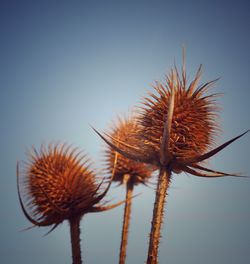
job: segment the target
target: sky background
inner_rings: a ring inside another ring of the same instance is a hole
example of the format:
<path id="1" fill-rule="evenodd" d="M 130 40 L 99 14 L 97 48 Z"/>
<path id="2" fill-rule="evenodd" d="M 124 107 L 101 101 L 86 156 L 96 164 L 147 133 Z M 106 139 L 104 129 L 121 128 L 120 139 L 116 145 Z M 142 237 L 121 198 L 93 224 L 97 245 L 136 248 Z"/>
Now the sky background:
<path id="1" fill-rule="evenodd" d="M 186 47 L 188 80 L 191 81 L 200 63 L 204 65 L 203 83 L 221 76 L 214 91 L 225 93 L 218 101 L 222 109 L 220 121 L 223 132 L 218 141 L 218 145 L 250 128 L 249 84 L 250 78 L 250 21 L 248 1 L 29 1 L 1 1 L 0 8 L 0 90 L 0 114 L 1 120 L 0 159 L 1 178 L 0 191 L 1 214 L 0 237 L 0 262 L 5 264 L 26 263 L 59 263 L 64 264 L 71 263 L 71 254 L 68 223 L 64 223 L 48 236 L 43 237 L 48 228 L 36 228 L 23 232 L 19 231 L 31 225 L 22 214 L 17 195 L 15 167 L 17 160 L 26 160 L 25 152 L 33 145 L 39 147 L 42 143 L 57 142 L 67 142 L 86 151 L 95 162 L 94 167 L 101 168 L 103 144 L 90 128 L 90 124 L 100 130 L 105 130 L 118 114 L 125 114 L 139 102 L 156 80 L 162 81 L 175 62 L 181 67 L 182 45 Z M 173 176 L 166 207 L 159 256 L 160 263 L 177 264 L 213 263 L 242 264 L 250 263 L 250 180 L 245 178 L 227 178 L 205 179 L 183 174 Z M 83 258 L 88 264 L 118 263 L 123 206 L 111 211 L 85 216 L 81 224 Z M 126 263 L 144 263 L 146 259 L 148 239 L 154 198 L 154 188 L 137 187 L 134 193 L 143 193 L 133 201 L 131 229 Z M 209 164 L 215 169 L 231 172 L 241 172 L 246 175 L 250 175 L 250 133 L 212 158 Z M 124 188 L 112 186 L 107 198 L 114 202 L 123 199 Z"/>

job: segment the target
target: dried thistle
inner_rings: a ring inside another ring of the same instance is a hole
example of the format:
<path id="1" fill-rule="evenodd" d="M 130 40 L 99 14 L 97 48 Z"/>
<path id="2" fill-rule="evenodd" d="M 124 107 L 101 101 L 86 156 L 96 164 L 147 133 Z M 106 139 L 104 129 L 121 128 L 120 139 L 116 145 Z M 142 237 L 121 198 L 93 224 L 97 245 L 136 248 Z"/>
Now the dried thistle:
<path id="1" fill-rule="evenodd" d="M 124 155 L 118 155 L 113 180 L 122 183 L 127 182 L 126 175 L 130 175 L 130 180 L 133 185 L 136 185 L 140 183 L 145 184 L 151 176 L 152 172 L 152 166 L 148 166 L 147 164 L 134 161 L 123 156 Z M 118 117 L 117 121 L 112 127 L 110 134 L 113 138 L 118 139 L 122 142 L 126 142 L 128 146 L 127 148 L 132 145 L 138 145 L 136 136 L 139 131 L 137 124 L 133 117 L 124 118 Z M 108 146 L 105 153 L 106 163 L 106 167 L 111 174 L 113 168 L 115 159 L 116 151 L 112 147 Z M 113 145 L 117 142 L 113 141 Z M 126 149 L 126 146 L 123 147 Z"/>
<path id="2" fill-rule="evenodd" d="M 138 130 L 135 141 L 137 145 L 129 145 L 117 138 L 106 134 L 103 135 L 96 130 L 95 131 L 106 143 L 116 151 L 130 159 L 150 164 L 156 165 L 159 169 L 159 175 L 151 229 L 147 263 L 158 263 L 158 250 L 165 199 L 172 172 L 186 172 L 196 176 L 214 178 L 212 177 L 235 176 L 240 176 L 233 173 L 226 173 L 217 171 L 204 167 L 200 163 L 211 157 L 248 132 L 248 131 L 230 140 L 214 149 L 210 150 L 214 142 L 214 138 L 218 131 L 216 96 L 219 94 L 206 94 L 209 89 L 216 81 L 215 80 L 199 85 L 202 70 L 202 66 L 200 66 L 193 81 L 188 85 L 186 77 L 185 60 L 183 58 L 183 65 L 181 75 L 175 66 L 166 78 L 166 83 L 157 83 L 154 88 L 156 93 L 152 93 L 144 99 L 143 105 L 137 122 Z"/>
<path id="3" fill-rule="evenodd" d="M 124 210 L 123 223 L 121 242 L 120 249 L 119 264 L 125 264 L 129 228 L 131 211 L 132 200 L 131 200 L 133 192 L 134 186 L 141 183 L 145 185 L 153 171 L 153 167 L 143 163 L 137 162 L 120 155 L 112 148 L 109 145 L 105 153 L 106 162 L 106 166 L 109 173 L 113 173 L 113 181 L 115 181 L 126 185 L 126 201 Z M 118 122 L 112 127 L 111 136 L 122 141 L 129 145 L 137 145 L 135 136 L 138 131 L 137 125 L 134 119 L 132 117 L 128 118 L 118 118 Z M 114 166 L 115 170 L 113 171 Z M 114 144 L 117 142 L 113 142 Z"/>
<path id="4" fill-rule="evenodd" d="M 19 176 L 19 167 L 17 163 L 17 181 L 19 201 L 24 214 L 29 221 L 35 226 L 53 226 L 49 233 L 65 220 L 68 220 L 70 225 L 73 264 L 78 264 L 82 263 L 81 259 L 80 242 L 80 221 L 83 215 L 87 213 L 104 211 L 115 207 L 122 203 L 109 206 L 104 206 L 99 203 L 105 195 L 110 187 L 111 181 L 103 192 L 100 191 L 102 184 L 97 182 L 97 178 L 95 172 L 90 167 L 90 162 L 86 155 L 83 155 L 65 144 L 63 145 L 49 145 L 46 149 L 43 145 L 38 152 L 35 148 L 29 153 L 29 160 L 25 164 L 24 170 Z M 26 201 L 25 204 L 21 197 L 21 191 Z M 20 176 L 22 176 L 22 182 L 20 182 Z"/>

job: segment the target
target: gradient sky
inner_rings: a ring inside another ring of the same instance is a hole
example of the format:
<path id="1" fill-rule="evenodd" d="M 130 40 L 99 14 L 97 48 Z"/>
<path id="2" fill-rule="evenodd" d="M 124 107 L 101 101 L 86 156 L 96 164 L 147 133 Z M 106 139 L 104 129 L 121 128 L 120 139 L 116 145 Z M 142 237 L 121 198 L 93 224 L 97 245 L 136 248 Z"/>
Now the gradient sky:
<path id="1" fill-rule="evenodd" d="M 250 128 L 249 84 L 250 78 L 250 21 L 248 1 L 46 1 L 1 1 L 0 12 L 0 47 L 1 87 L 0 102 L 1 130 L 0 161 L 1 175 L 0 194 L 1 210 L 0 243 L 0 262 L 5 264 L 26 263 L 55 263 L 66 264 L 71 262 L 71 254 L 68 223 L 64 223 L 45 238 L 46 228 L 36 228 L 23 232 L 19 231 L 31 225 L 22 214 L 17 196 L 15 168 L 17 160 L 26 160 L 25 151 L 33 145 L 39 147 L 41 143 L 58 142 L 68 142 L 86 151 L 93 159 L 97 168 L 101 167 L 103 144 L 90 128 L 90 124 L 103 131 L 118 114 L 127 113 L 133 106 L 137 105 L 156 79 L 162 81 L 175 62 L 180 67 L 182 46 L 186 46 L 188 79 L 191 80 L 200 63 L 204 65 L 203 83 L 221 76 L 214 91 L 225 93 L 218 101 L 222 108 L 220 123 L 223 131 L 217 144 L 232 138 Z M 159 256 L 160 263 L 177 264 L 215 263 L 238 264 L 250 263 L 250 179 L 236 178 L 205 179 L 181 174 L 173 177 L 168 197 Z M 112 264 L 118 261 L 123 206 L 105 213 L 88 215 L 82 220 L 82 248 L 85 261 L 89 264 L 107 263 Z M 133 201 L 131 230 L 129 240 L 127 263 L 134 264 L 145 263 L 154 195 L 153 188 L 137 187 L 135 193 L 143 193 Z M 250 174 L 250 135 L 246 135 L 212 159 L 209 164 L 219 170 Z M 124 188 L 112 186 L 107 198 L 116 201 L 123 198 Z"/>

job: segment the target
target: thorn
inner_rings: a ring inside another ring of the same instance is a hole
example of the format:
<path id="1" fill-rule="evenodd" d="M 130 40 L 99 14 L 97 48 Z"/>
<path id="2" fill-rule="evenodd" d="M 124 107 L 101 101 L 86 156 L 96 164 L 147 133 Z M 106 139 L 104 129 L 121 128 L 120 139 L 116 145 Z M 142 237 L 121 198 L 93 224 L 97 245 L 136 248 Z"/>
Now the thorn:
<path id="1" fill-rule="evenodd" d="M 55 229 L 59 224 L 60 223 L 55 223 L 57 224 L 53 224 L 55 225 L 47 232 L 43 235 L 43 237 L 47 236 L 49 234 L 54 230 L 55 230 Z"/>
<path id="2" fill-rule="evenodd" d="M 182 167 L 183 171 L 184 171 L 191 174 L 195 176 L 202 177 L 212 178 L 221 177 L 226 177 L 224 176 L 231 177 L 229 176 L 234 177 L 245 177 L 243 176 L 226 174 L 222 173 L 224 174 L 216 173 L 209 173 L 211 174 L 207 173 L 207 174 L 202 173 L 190 168 L 191 167 L 184 166 Z"/>
<path id="3" fill-rule="evenodd" d="M 247 131 L 232 139 L 228 141 L 216 148 L 202 155 L 190 158 L 184 159 L 177 159 L 177 163 L 183 165 L 187 165 L 189 166 L 191 164 L 200 162 L 209 158 L 213 156 L 238 139 L 243 136 L 250 131 L 250 130 L 247 130 Z"/>
<path id="4" fill-rule="evenodd" d="M 197 164 L 191 164 L 193 165 L 189 165 L 189 167 L 198 168 L 196 169 L 202 170 L 208 172 L 210 172 L 220 174 L 226 176 L 242 176 L 238 173 L 233 173 L 231 174 L 218 171 L 217 171 L 210 169 L 204 167 Z"/>

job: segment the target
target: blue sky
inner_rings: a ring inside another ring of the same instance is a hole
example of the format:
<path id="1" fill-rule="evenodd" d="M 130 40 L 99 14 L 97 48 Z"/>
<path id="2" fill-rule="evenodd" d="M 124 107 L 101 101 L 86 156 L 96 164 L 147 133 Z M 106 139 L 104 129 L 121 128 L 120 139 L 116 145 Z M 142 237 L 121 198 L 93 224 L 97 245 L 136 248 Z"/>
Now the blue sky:
<path id="1" fill-rule="evenodd" d="M 188 79 L 191 80 L 200 63 L 204 65 L 203 82 L 221 77 L 213 91 L 225 94 L 217 100 L 222 108 L 220 121 L 222 132 L 218 144 L 250 128 L 249 105 L 250 92 L 249 83 L 250 53 L 249 7 L 247 1 L 158 1 L 2 1 L 0 10 L 1 94 L 0 100 L 1 134 L 0 148 L 1 188 L 0 196 L 1 206 L 1 227 L 0 250 L 1 262 L 6 264 L 23 263 L 70 263 L 71 255 L 68 224 L 64 223 L 48 236 L 43 237 L 47 230 L 36 228 L 23 232 L 19 232 L 30 225 L 21 212 L 17 197 L 15 171 L 16 160 L 26 160 L 25 151 L 33 145 L 39 147 L 41 143 L 58 142 L 68 142 L 86 151 L 95 162 L 95 167 L 101 168 L 103 144 L 90 128 L 90 124 L 101 130 L 105 130 L 118 114 L 126 113 L 141 101 L 155 80 L 162 81 L 175 62 L 180 67 L 182 46 L 186 46 Z M 160 248 L 160 263 L 204 263 L 249 263 L 250 259 L 250 184 L 249 179 L 224 178 L 220 179 L 202 179 L 180 173 L 173 176 L 166 207 L 162 241 Z M 82 222 L 82 249 L 86 263 L 117 263 L 118 258 L 123 207 L 101 214 L 87 215 Z M 134 200 L 127 263 L 145 263 L 154 195 L 153 188 L 138 187 L 134 192 L 142 194 Z M 247 135 L 210 160 L 209 165 L 219 170 L 241 172 L 249 176 L 250 139 Z M 124 188 L 112 186 L 107 198 L 116 201 L 123 198 Z"/>

